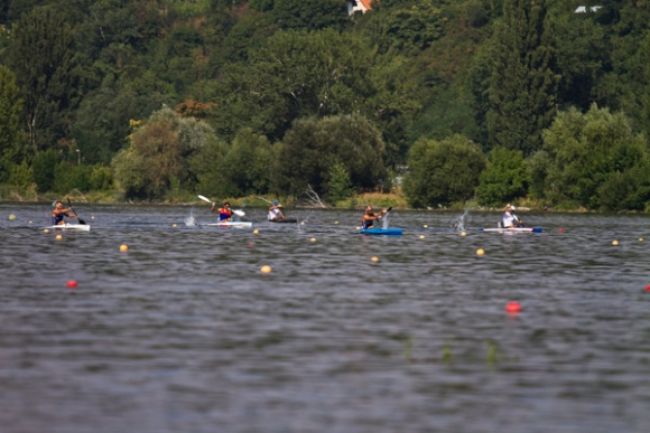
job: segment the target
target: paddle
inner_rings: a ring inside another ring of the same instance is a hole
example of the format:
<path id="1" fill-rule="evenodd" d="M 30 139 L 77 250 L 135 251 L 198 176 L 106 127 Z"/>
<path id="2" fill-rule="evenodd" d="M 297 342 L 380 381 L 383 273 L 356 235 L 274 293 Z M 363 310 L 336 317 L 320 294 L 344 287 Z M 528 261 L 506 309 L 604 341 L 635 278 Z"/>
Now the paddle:
<path id="1" fill-rule="evenodd" d="M 72 211 L 80 224 L 84 225 L 88 224 L 83 219 L 79 217 L 77 213 L 72 206 L 69 197 L 67 200 L 68 206 Z"/>
<path id="2" fill-rule="evenodd" d="M 215 205 L 215 202 L 211 201 L 211 200 L 204 196 L 199 194 L 200 195 L 197 195 L 198 198 L 213 205 Z M 240 210 L 232 210 L 233 213 L 238 216 L 242 217 L 246 215 L 244 211 Z"/>

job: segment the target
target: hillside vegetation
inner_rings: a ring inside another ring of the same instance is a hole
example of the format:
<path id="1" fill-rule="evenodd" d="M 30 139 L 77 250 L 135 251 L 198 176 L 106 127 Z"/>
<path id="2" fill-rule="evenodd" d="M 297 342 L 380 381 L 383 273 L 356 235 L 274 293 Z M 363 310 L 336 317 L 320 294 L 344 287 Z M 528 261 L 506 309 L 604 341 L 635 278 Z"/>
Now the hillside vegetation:
<path id="1" fill-rule="evenodd" d="M 616 0 L 374 0 L 372 12 L 348 16 L 346 0 L 7 0 L 0 5 L 0 200 L 78 193 L 109 199 L 175 201 L 199 192 L 217 197 L 279 196 L 302 200 L 308 190 L 332 204 L 346 202 L 357 193 L 402 191 L 410 207 L 437 207 L 469 202 L 496 207 L 512 201 L 564 208 L 650 211 L 650 63 L 650 2 Z"/>

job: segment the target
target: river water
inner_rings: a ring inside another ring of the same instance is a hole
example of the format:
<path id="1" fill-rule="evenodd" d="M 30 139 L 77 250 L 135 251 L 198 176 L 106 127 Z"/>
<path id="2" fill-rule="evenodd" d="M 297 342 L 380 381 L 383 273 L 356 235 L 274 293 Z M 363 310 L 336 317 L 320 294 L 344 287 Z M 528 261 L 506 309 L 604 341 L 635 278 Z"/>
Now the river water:
<path id="1" fill-rule="evenodd" d="M 92 226 L 90 233 L 63 232 L 61 241 L 41 229 L 47 222 L 48 207 L 0 204 L 0 240 L 4 248 L 0 260 L 0 431 L 10 433 L 324 432 L 345 433 L 368 432 L 602 433 L 650 431 L 650 291 L 650 217 L 544 214 L 523 215 L 527 223 L 544 227 L 543 234 L 482 234 L 477 228 L 495 225 L 498 214 L 470 213 L 465 221 L 466 237 L 451 228 L 459 213 L 392 212 L 391 225 L 406 229 L 402 237 L 369 237 L 353 234 L 360 212 L 290 210 L 303 224 L 272 225 L 264 222 L 264 210 L 246 209 L 257 230 L 184 225 L 190 215 L 200 224 L 211 219 L 203 207 L 143 207 L 79 205 L 77 210 Z M 518 315 L 505 312 L 507 301 L 518 301 L 523 309 Z M 65 286 L 70 279 L 78 281 L 75 290 Z M 272 273 L 260 273 L 262 265 L 272 266 Z M 128 253 L 119 252 L 122 243 L 128 244 Z"/>

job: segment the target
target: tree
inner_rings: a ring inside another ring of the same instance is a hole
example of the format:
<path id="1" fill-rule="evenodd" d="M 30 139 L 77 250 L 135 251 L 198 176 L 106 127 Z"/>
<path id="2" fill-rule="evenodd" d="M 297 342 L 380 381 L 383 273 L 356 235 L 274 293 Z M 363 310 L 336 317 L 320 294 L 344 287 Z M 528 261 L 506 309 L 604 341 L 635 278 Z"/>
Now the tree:
<path id="1" fill-rule="evenodd" d="M 212 122 L 220 135 L 231 138 L 241 127 L 248 127 L 265 134 L 273 141 L 281 138 L 295 119 L 314 115 L 321 117 L 334 114 L 344 114 L 356 111 L 374 91 L 368 78 L 371 64 L 371 52 L 365 42 L 357 37 L 342 35 L 330 29 L 318 32 L 290 31 L 278 32 L 268 39 L 261 49 L 250 52 L 250 61 L 228 66 L 222 72 L 217 97 L 217 107 L 214 111 Z"/>
<path id="2" fill-rule="evenodd" d="M 204 122 L 189 118 L 183 118 L 172 110 L 166 107 L 152 114 L 148 121 L 131 135 L 129 147 L 119 152 L 112 162 L 116 180 L 127 198 L 162 198 L 174 186 L 192 190 L 196 182 L 196 177 L 191 169 L 190 162 L 195 154 L 214 137 L 213 130 Z"/>
<path id="3" fill-rule="evenodd" d="M 559 113 L 552 125 L 544 134 L 544 150 L 548 156 L 548 166 L 545 181 L 545 195 L 552 203 L 561 204 L 578 205 L 593 209 L 612 207 L 613 191 L 623 191 L 620 187 L 623 179 L 629 179 L 629 173 L 639 173 L 641 167 L 646 167 L 648 152 L 645 137 L 634 133 L 626 116 L 621 113 L 613 114 L 607 109 L 601 109 L 593 105 L 585 115 L 574 109 Z M 601 194 L 605 194 L 609 197 L 605 200 Z M 618 196 L 622 202 L 626 197 Z"/>
<path id="4" fill-rule="evenodd" d="M 415 208 L 444 206 L 460 201 L 470 199 L 479 183 L 479 176 L 486 164 L 484 156 L 479 146 L 461 135 L 455 135 L 439 141 L 432 139 L 420 139 L 414 144 L 409 153 L 408 170 L 403 182 L 403 189 L 409 203 Z"/>
<path id="5" fill-rule="evenodd" d="M 526 194 L 529 181 L 529 177 L 528 172 L 522 152 L 518 150 L 507 149 L 500 147 L 496 147 L 490 152 L 486 168 L 480 175 L 479 180 L 479 185 L 476 192 L 479 204 L 490 206 L 497 206 L 507 202 L 511 202 L 518 197 L 522 197 Z"/>
<path id="6" fill-rule="evenodd" d="M 14 74 L 6 67 L 0 65 L 0 169 L 0 181 L 6 180 L 5 175 L 8 175 L 8 168 L 10 163 L 19 163 L 23 157 L 23 153 L 22 132 L 20 123 L 23 106 L 20 97 Z"/>
<path id="7" fill-rule="evenodd" d="M 220 168 L 224 173 L 224 179 L 230 189 L 228 195 L 239 196 L 258 193 L 263 195 L 269 191 L 273 155 L 270 143 L 266 137 L 255 133 L 250 129 L 242 129 L 235 137 L 223 160 Z"/>
<path id="8" fill-rule="evenodd" d="M 275 0 L 271 13 L 276 24 L 281 28 L 285 30 L 294 29 L 319 30 L 327 28 L 332 28 L 338 30 L 342 29 L 350 22 L 347 18 L 345 2 L 337 0 Z"/>
<path id="9" fill-rule="evenodd" d="M 54 7 L 40 7 L 24 16 L 16 23 L 12 44 L 10 48 L 10 66 L 16 75 L 23 99 L 29 142 L 33 151 L 47 148 L 56 144 L 57 140 L 66 136 L 71 122 L 71 112 L 78 102 L 77 86 L 78 80 L 75 70 L 75 59 L 74 36 L 64 14 Z"/>
<path id="10" fill-rule="evenodd" d="M 503 20 L 497 27 L 493 44 L 493 60 L 489 91 L 490 108 L 487 117 L 488 134 L 491 147 L 502 146 L 507 148 L 522 150 L 527 156 L 542 147 L 541 131 L 549 126 L 555 114 L 557 81 L 558 77 L 554 71 L 555 65 L 554 50 L 551 44 L 549 23 L 547 19 L 547 8 L 545 0 L 505 0 L 504 5 L 504 13 Z"/>
<path id="11" fill-rule="evenodd" d="M 319 194 L 323 195 L 327 193 L 327 183 L 330 178 L 332 166 L 340 163 L 349 173 L 351 185 L 358 189 L 369 189 L 379 186 L 386 174 L 383 162 L 384 144 L 379 131 L 367 119 L 359 115 L 343 115 L 341 116 L 329 116 L 321 119 L 311 118 L 298 120 L 287 133 L 278 151 L 277 164 L 274 174 L 274 182 L 277 192 L 300 195 L 310 186 Z"/>
<path id="12" fill-rule="evenodd" d="M 416 54 L 430 46 L 444 35 L 444 18 L 441 10 L 433 4 L 432 0 L 421 0 L 413 3 L 385 9 L 382 13 L 373 14 L 369 18 L 368 31 L 382 53 L 393 52 L 398 52 L 402 54 Z"/>

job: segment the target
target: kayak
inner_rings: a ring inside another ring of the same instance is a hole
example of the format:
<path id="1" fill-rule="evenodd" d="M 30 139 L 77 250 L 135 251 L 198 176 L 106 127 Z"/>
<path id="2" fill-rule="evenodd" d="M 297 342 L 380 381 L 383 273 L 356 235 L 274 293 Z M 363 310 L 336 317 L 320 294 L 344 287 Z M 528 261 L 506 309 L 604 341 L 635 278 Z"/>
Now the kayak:
<path id="1" fill-rule="evenodd" d="M 401 228 L 390 227 L 386 228 L 371 228 L 373 227 L 365 229 L 360 229 L 358 233 L 365 235 L 403 235 L 403 229 Z"/>
<path id="2" fill-rule="evenodd" d="M 244 228 L 248 228 L 252 227 L 253 222 L 235 221 L 224 221 L 226 222 L 210 223 L 204 225 L 208 226 L 225 227 Z"/>
<path id="3" fill-rule="evenodd" d="M 87 224 L 67 223 L 64 224 L 56 225 L 45 227 L 47 229 L 52 229 L 73 230 L 86 231 L 90 231 L 91 226 Z"/>
<path id="4" fill-rule="evenodd" d="M 292 223 L 294 224 L 298 222 L 297 218 L 287 218 L 283 220 L 267 220 L 271 223 Z"/>
<path id="5" fill-rule="evenodd" d="M 484 228 L 480 230 L 484 232 L 507 233 L 543 233 L 543 227 L 511 227 L 509 228 Z"/>

